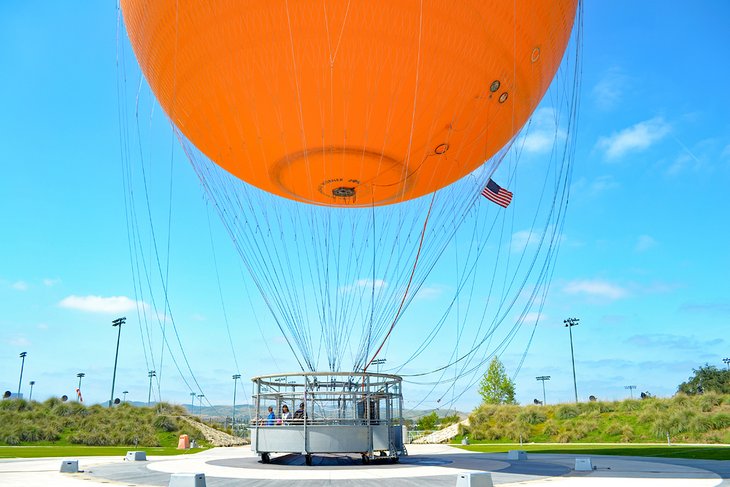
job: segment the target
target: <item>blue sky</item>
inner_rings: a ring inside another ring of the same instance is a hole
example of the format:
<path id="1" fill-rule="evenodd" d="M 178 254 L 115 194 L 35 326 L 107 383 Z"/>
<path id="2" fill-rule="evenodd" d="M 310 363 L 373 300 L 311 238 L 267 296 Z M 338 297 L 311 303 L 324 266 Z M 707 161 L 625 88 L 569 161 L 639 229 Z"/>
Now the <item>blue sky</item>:
<path id="1" fill-rule="evenodd" d="M 525 361 L 516 378 L 518 400 L 524 404 L 543 394 L 537 375 L 549 375 L 547 402 L 571 401 L 573 391 L 568 335 L 562 320 L 575 315 L 582 323 L 573 329 L 579 397 L 626 398 L 625 384 L 666 397 L 702 363 L 720 366 L 730 354 L 727 332 L 730 327 L 730 227 L 727 212 L 730 207 L 730 92 L 727 88 L 730 5 L 720 0 L 703 2 L 700 9 L 685 2 L 585 2 L 581 99 L 570 202 L 552 285 Z M 17 391 L 21 351 L 28 351 L 22 388 L 35 379 L 34 398 L 73 393 L 77 371 L 86 373 L 83 390 L 88 402 L 108 401 L 116 335 L 110 320 L 126 314 L 128 322 L 122 333 L 116 391 L 129 390 L 131 399 L 147 400 L 147 367 L 140 339 L 144 331 L 136 316 L 125 217 L 117 91 L 117 11 L 112 2 L 96 2 L 80 10 L 53 2 L 11 2 L 0 3 L 0 139 L 3 174 L 0 183 L 0 389 Z M 212 403 L 230 402 L 233 372 L 245 376 L 296 370 L 283 341 L 272 328 L 214 214 L 208 212 L 195 176 L 168 132 L 157 145 L 161 153 L 174 154 L 176 190 L 176 221 L 171 229 L 172 255 L 170 289 L 187 359 Z M 454 283 L 448 273 L 439 267 L 425 284 L 423 299 L 414 301 L 394 344 L 420 333 L 416 323 L 433 312 L 429 306 Z M 166 360 L 163 378 L 155 396 L 174 402 L 186 402 L 190 393 Z M 501 357 L 509 373 L 517 368 L 532 328 L 527 327 Z M 406 392 L 407 406 L 438 407 L 429 387 L 413 384 Z M 425 362 L 439 363 L 450 348 L 436 346 L 423 356 Z M 473 389 L 455 403 L 465 411 L 478 403 Z M 207 229 L 209 215 L 216 242 L 212 249 Z M 389 347 L 389 362 L 404 358 Z M 190 227 L 206 229 L 200 237 Z M 232 355 L 228 329 L 237 353 Z M 221 312 L 221 293 L 227 314 Z"/>

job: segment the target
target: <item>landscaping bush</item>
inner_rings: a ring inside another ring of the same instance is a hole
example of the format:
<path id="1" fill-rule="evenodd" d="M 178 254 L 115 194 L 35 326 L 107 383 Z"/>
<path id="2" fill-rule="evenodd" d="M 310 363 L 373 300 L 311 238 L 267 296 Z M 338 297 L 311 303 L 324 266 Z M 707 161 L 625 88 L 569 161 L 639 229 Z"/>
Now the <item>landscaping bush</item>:
<path id="1" fill-rule="evenodd" d="M 562 420 L 569 419 L 577 417 L 580 413 L 579 409 L 575 405 L 569 404 L 571 405 L 562 405 L 558 406 L 555 412 L 555 417 Z"/>

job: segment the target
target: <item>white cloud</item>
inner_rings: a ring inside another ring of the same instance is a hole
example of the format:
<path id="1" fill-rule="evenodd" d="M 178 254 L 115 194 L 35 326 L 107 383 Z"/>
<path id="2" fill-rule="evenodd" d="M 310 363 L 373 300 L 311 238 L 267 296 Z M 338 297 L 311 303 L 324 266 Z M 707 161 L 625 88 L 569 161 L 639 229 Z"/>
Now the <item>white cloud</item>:
<path id="1" fill-rule="evenodd" d="M 513 252 L 520 252 L 530 245 L 537 244 L 539 241 L 541 236 L 539 233 L 528 230 L 523 230 L 513 233 L 511 241 L 511 248 Z"/>
<path id="2" fill-rule="evenodd" d="M 550 108 L 541 108 L 535 112 L 523 134 L 516 145 L 529 153 L 544 153 L 551 150 L 556 141 L 563 140 L 566 136 L 566 132 L 558 126 L 558 121 L 554 109 Z"/>
<path id="3" fill-rule="evenodd" d="M 655 117 L 655 118 L 638 123 L 619 132 L 607 137 L 600 137 L 597 143 L 597 148 L 604 150 L 605 154 L 608 159 L 617 159 L 630 152 L 642 151 L 664 138 L 671 130 L 671 126 L 661 117 Z"/>
<path id="4" fill-rule="evenodd" d="M 17 281 L 11 285 L 12 288 L 19 291 L 25 291 L 29 289 L 29 285 L 24 281 Z"/>
<path id="5" fill-rule="evenodd" d="M 60 301 L 59 306 L 66 308 L 95 313 L 117 313 L 135 310 L 138 303 L 145 307 L 144 303 L 140 303 L 125 296 L 118 296 L 106 297 L 90 295 L 91 296 L 79 296 L 71 295 Z"/>
<path id="6" fill-rule="evenodd" d="M 621 100 L 627 81 L 627 77 L 619 68 L 611 68 L 604 76 L 594 87 L 592 91 L 597 106 L 602 109 L 607 110 L 614 108 Z"/>
<path id="7" fill-rule="evenodd" d="M 542 231 L 522 230 L 514 233 L 512 236 L 510 245 L 512 252 L 521 252 L 525 251 L 527 247 L 534 246 L 539 243 L 543 236 Z M 553 237 L 554 226 L 550 225 L 546 231 L 547 233 L 545 237 L 547 242 Z M 564 236 L 561 234 L 555 236 L 557 241 L 564 241 Z"/>
<path id="8" fill-rule="evenodd" d="M 42 281 L 43 284 L 48 287 L 51 287 L 60 283 L 62 279 L 54 278 L 44 278 Z"/>
<path id="9" fill-rule="evenodd" d="M 353 282 L 355 283 L 349 285 L 343 286 L 340 289 L 341 292 L 351 292 L 359 289 L 366 288 L 373 288 L 373 287 L 377 290 L 384 288 L 388 286 L 387 282 L 381 279 L 359 279 Z"/>
<path id="10" fill-rule="evenodd" d="M 620 187 L 620 185 L 612 175 L 604 175 L 596 178 L 591 181 L 584 177 L 577 180 L 572 184 L 571 192 L 579 192 L 588 196 L 597 196 L 603 193 Z"/>
<path id="11" fill-rule="evenodd" d="M 528 324 L 534 324 L 539 321 L 543 321 L 543 322 L 547 320 L 547 316 L 544 314 L 537 312 L 529 312 L 524 316 L 523 323 Z"/>
<path id="12" fill-rule="evenodd" d="M 591 280 L 575 280 L 568 283 L 563 290 L 569 294 L 581 294 L 599 298 L 614 300 L 623 298 L 628 296 L 628 291 L 620 286 L 598 279 Z"/>
<path id="13" fill-rule="evenodd" d="M 31 345 L 31 342 L 25 337 L 21 336 L 17 336 L 8 340 L 8 344 L 14 347 L 26 347 Z"/>
<path id="14" fill-rule="evenodd" d="M 422 286 L 418 291 L 416 298 L 419 299 L 433 299 L 438 297 L 442 295 L 444 291 L 444 288 L 440 286 Z"/>
<path id="15" fill-rule="evenodd" d="M 635 252 L 644 252 L 655 246 L 657 243 L 655 239 L 648 235 L 642 235 L 638 237 L 637 242 L 635 246 Z"/>

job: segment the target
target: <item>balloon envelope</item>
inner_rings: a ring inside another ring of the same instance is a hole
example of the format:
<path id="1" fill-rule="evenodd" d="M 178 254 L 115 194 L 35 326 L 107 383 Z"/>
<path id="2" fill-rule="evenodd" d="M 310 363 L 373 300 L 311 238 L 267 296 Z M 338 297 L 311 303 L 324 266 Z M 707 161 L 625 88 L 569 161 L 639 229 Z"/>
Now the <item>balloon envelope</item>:
<path id="1" fill-rule="evenodd" d="M 160 104 L 180 131 L 211 160 L 241 179 L 268 192 L 299 201 L 322 205 L 366 206 L 396 203 L 428 194 L 468 174 L 503 147 L 525 123 L 545 93 L 561 61 L 572 27 L 578 0 L 536 0 L 461 2 L 438 0 L 408 1 L 277 1 L 121 0 L 127 32 L 142 70 Z"/>

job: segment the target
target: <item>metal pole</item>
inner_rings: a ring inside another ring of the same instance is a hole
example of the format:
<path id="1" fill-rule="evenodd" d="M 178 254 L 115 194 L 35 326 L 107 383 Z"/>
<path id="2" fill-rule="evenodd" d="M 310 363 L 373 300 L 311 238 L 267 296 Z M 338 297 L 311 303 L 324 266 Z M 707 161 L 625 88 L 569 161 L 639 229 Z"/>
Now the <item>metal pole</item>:
<path id="1" fill-rule="evenodd" d="M 156 371 L 152 370 L 148 372 L 149 381 L 148 398 L 148 407 L 151 403 L 151 396 L 152 382 L 152 378 L 156 376 Z"/>
<path id="2" fill-rule="evenodd" d="M 26 355 L 27 357 L 27 352 L 21 352 L 18 356 L 22 359 L 21 366 L 20 375 L 18 389 L 17 395 L 18 399 L 20 399 L 22 380 L 23 373 L 24 367 L 24 362 Z"/>
<path id="3" fill-rule="evenodd" d="M 241 374 L 235 374 L 231 377 L 234 381 L 233 405 L 232 416 L 232 432 L 234 436 L 236 435 L 235 428 L 235 418 L 236 396 L 236 392 L 237 380 L 241 378 Z"/>
<path id="4" fill-rule="evenodd" d="M 118 338 L 116 348 L 115 359 L 112 384 L 111 395 L 109 403 L 109 407 L 112 407 L 114 399 L 114 392 L 116 372 L 118 360 L 118 354 L 120 341 L 121 329 L 126 320 L 126 316 L 113 320 L 113 327 L 118 327 Z"/>
<path id="5" fill-rule="evenodd" d="M 722 361 L 726 364 L 727 368 L 727 370 L 730 370 L 730 358 L 724 358 Z"/>
<path id="6" fill-rule="evenodd" d="M 578 402 L 577 388 L 577 384 L 575 371 L 574 352 L 572 336 L 572 327 L 579 324 L 579 319 L 575 318 L 569 318 L 564 320 L 565 326 L 569 328 L 570 335 L 571 355 L 574 384 L 575 402 Z"/>
<path id="7" fill-rule="evenodd" d="M 35 383 L 35 381 L 31 381 L 29 382 L 30 386 L 30 392 L 28 402 L 32 401 L 32 397 L 33 387 Z"/>
<path id="8" fill-rule="evenodd" d="M 81 391 L 81 386 L 82 378 L 85 377 L 85 373 L 78 373 L 77 376 L 79 379 L 78 386 L 78 390 Z M 77 401 L 79 401 L 79 398 L 77 393 Z"/>
<path id="9" fill-rule="evenodd" d="M 637 386 L 635 385 L 628 385 L 623 387 L 626 387 L 624 388 L 630 390 L 630 396 L 632 400 L 633 398 L 633 389 L 636 389 Z"/>
<path id="10" fill-rule="evenodd" d="M 190 393 L 191 397 L 191 407 L 190 414 L 194 414 L 194 402 L 196 395 L 195 391 Z"/>
<path id="11" fill-rule="evenodd" d="M 546 380 L 550 380 L 552 376 L 539 376 L 535 378 L 537 379 L 536 380 L 542 381 L 543 395 L 543 405 L 546 405 L 545 383 Z"/>
<path id="12" fill-rule="evenodd" d="M 123 402 L 126 402 L 126 396 L 128 393 L 129 392 L 125 390 L 124 392 L 123 390 Z"/>

